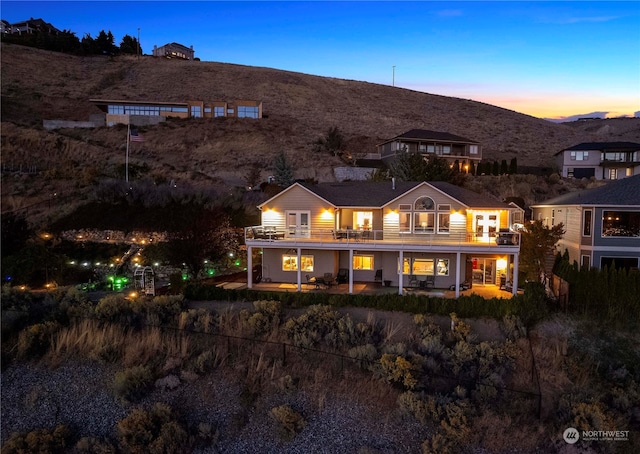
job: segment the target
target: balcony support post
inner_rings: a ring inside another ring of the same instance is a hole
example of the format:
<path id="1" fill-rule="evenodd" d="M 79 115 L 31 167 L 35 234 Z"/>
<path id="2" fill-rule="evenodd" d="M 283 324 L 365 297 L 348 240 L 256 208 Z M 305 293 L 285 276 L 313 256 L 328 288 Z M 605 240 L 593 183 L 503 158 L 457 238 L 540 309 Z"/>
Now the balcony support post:
<path id="1" fill-rule="evenodd" d="M 456 256 L 456 267 L 455 288 L 455 299 L 459 298 L 460 294 L 460 269 L 461 253 L 457 251 Z"/>
<path id="2" fill-rule="evenodd" d="M 253 279 L 252 252 L 252 247 L 248 245 L 247 250 L 247 289 L 251 289 L 253 284 L 252 277 Z"/>
<path id="3" fill-rule="evenodd" d="M 399 267 L 398 278 L 399 286 L 398 284 L 399 290 L 399 295 L 403 295 L 403 250 L 399 250 Z"/>

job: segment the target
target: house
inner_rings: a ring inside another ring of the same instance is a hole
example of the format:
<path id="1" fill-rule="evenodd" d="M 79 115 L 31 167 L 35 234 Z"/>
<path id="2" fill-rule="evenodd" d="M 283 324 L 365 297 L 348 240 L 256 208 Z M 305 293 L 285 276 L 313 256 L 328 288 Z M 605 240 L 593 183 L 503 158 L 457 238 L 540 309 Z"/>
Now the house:
<path id="1" fill-rule="evenodd" d="M 557 167 L 561 170 L 561 176 L 567 178 L 589 178 L 594 177 L 599 180 L 616 180 L 640 174 L 640 144 L 631 142 L 588 142 L 578 144 L 569 148 L 562 150 L 555 154 Z"/>
<path id="2" fill-rule="evenodd" d="M 541 221 L 548 227 L 562 222 L 566 232 L 557 245 L 561 253 L 568 250 L 570 261 L 575 261 L 584 267 L 602 268 L 615 262 L 616 267 L 638 268 L 640 259 L 640 174 L 620 180 L 612 181 L 603 186 L 593 189 L 567 193 L 533 206 L 533 218 Z"/>
<path id="3" fill-rule="evenodd" d="M 181 44 L 173 42 L 174 43 L 169 43 L 159 47 L 155 44 L 154 46 L 152 54 L 155 57 L 162 57 L 166 58 L 175 59 L 194 60 L 194 51 L 193 46 L 187 47 Z"/>
<path id="4" fill-rule="evenodd" d="M 468 171 L 471 162 L 477 165 L 482 159 L 480 143 L 449 133 L 418 129 L 413 129 L 377 145 L 377 150 L 382 161 L 389 162 L 398 154 L 404 152 L 418 152 L 426 157 L 434 155 L 441 157 L 451 164 L 458 160 L 461 171 Z"/>
<path id="5" fill-rule="evenodd" d="M 105 121 L 107 126 L 112 126 L 119 123 L 124 124 L 130 123 L 138 125 L 156 123 L 169 117 L 180 118 L 206 118 L 227 117 L 262 119 L 262 102 L 254 100 L 218 101 L 155 102 L 141 101 L 93 99 L 89 100 L 105 114 Z"/>
<path id="6" fill-rule="evenodd" d="M 31 18 L 28 20 L 19 22 L 12 24 L 9 29 L 10 33 L 19 35 L 26 34 L 43 33 L 51 35 L 57 35 L 61 32 L 57 28 L 41 19 L 35 19 Z"/>
<path id="7" fill-rule="evenodd" d="M 502 284 L 506 288 L 510 282 L 515 295 L 517 288 L 519 233 L 510 229 L 514 207 L 446 182 L 394 182 L 350 182 L 315 184 L 295 183 L 257 207 L 261 210 L 261 225 L 245 228 L 245 239 L 249 259 L 248 270 L 253 270 L 252 257 L 255 248 L 262 253 L 262 277 L 269 281 L 296 284 L 299 292 L 309 279 L 327 274 L 344 277 L 352 294 L 354 282 L 383 282 L 388 286 L 397 286 L 401 295 L 405 287 L 417 286 L 455 289 L 458 296 L 461 284 L 494 286 Z M 252 275 L 249 271 L 247 287 L 252 288 Z M 503 241 L 497 242 L 499 231 Z"/>

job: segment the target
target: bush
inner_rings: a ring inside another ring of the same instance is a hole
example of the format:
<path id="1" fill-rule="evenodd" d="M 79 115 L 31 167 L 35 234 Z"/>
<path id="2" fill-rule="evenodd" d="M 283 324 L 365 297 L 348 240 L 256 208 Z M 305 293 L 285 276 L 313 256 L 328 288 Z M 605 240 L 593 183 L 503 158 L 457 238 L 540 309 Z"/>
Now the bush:
<path id="1" fill-rule="evenodd" d="M 270 415 L 279 424 L 282 436 L 286 439 L 291 439 L 302 430 L 305 424 L 305 420 L 302 416 L 287 405 L 284 405 L 272 408 Z"/>
<path id="2" fill-rule="evenodd" d="M 145 366 L 135 366 L 116 373 L 114 381 L 114 391 L 116 396 L 128 402 L 132 401 L 144 396 L 153 382 L 154 378 L 153 374 L 150 368 Z"/>
<path id="3" fill-rule="evenodd" d="M 15 433 L 6 441 L 1 450 L 2 454 L 18 454 L 47 453 L 54 454 L 67 452 L 68 443 L 71 437 L 71 433 L 68 427 L 64 425 L 59 425 L 53 429 L 42 429 L 36 430 L 26 433 Z"/>
<path id="4" fill-rule="evenodd" d="M 121 294 L 112 294 L 106 296 L 99 301 L 95 309 L 95 314 L 99 319 L 112 322 L 131 321 L 135 313 L 133 305 Z"/>
<path id="5" fill-rule="evenodd" d="M 189 452 L 189 437 L 187 432 L 174 416 L 170 407 L 166 404 L 156 403 L 149 412 L 142 409 L 135 409 L 125 418 L 118 422 L 118 433 L 121 444 L 127 451 L 133 454 L 168 454 Z"/>
<path id="6" fill-rule="evenodd" d="M 52 336 L 60 329 L 60 325 L 55 322 L 46 322 L 30 326 L 20 332 L 17 346 L 18 350 L 18 357 L 25 359 L 29 359 L 42 356 L 49 350 L 51 343 Z"/>
<path id="7" fill-rule="evenodd" d="M 116 454 L 116 448 L 110 442 L 106 440 L 98 439 L 91 437 L 83 437 L 77 442 L 73 451 L 71 451 L 75 454 Z"/>

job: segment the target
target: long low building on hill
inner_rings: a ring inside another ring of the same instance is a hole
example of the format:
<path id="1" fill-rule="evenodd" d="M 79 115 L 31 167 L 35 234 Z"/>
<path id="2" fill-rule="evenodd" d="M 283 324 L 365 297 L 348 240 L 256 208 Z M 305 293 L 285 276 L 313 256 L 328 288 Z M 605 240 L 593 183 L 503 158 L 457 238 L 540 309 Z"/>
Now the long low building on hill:
<path id="1" fill-rule="evenodd" d="M 119 100 L 89 99 L 92 103 L 105 113 L 105 122 L 108 127 L 117 124 L 128 124 L 132 117 L 199 118 L 233 117 L 258 119 L 262 117 L 262 101 L 252 100 L 217 101 L 156 102 L 144 101 Z"/>

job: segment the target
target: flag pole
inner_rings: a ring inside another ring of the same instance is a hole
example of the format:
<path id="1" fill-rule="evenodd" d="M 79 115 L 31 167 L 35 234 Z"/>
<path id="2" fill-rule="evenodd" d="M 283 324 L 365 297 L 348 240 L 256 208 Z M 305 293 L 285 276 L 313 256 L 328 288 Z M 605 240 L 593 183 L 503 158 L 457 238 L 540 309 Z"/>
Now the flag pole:
<path id="1" fill-rule="evenodd" d="M 127 134 L 126 158 L 125 165 L 125 174 L 126 182 L 128 182 L 129 181 L 128 168 L 129 152 L 130 136 L 130 123 L 128 123 Z"/>

